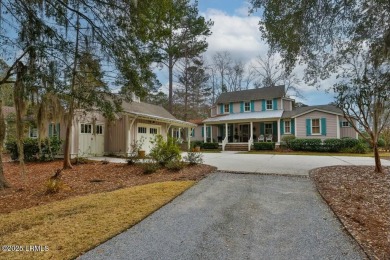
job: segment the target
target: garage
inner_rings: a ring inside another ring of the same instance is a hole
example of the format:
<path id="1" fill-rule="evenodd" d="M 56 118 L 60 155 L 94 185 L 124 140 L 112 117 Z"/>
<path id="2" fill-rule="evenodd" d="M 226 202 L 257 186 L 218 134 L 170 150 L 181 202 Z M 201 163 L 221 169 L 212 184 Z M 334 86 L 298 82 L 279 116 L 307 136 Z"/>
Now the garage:
<path id="1" fill-rule="evenodd" d="M 138 124 L 137 125 L 137 141 L 143 144 L 141 150 L 145 150 L 146 154 L 149 154 L 153 146 L 154 145 L 150 142 L 155 139 L 155 136 L 161 133 L 161 127 L 162 126 L 158 125 L 140 123 Z"/>
<path id="2" fill-rule="evenodd" d="M 104 154 L 104 124 L 95 124 L 95 128 L 92 123 L 80 123 L 79 142 L 79 147 L 78 156 L 100 156 Z"/>

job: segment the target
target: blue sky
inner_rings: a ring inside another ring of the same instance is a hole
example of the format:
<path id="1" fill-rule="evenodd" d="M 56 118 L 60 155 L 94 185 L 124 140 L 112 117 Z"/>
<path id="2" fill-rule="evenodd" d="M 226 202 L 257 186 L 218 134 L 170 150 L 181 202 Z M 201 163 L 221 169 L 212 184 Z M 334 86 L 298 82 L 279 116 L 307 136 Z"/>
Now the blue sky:
<path id="1" fill-rule="evenodd" d="M 212 29 L 213 34 L 208 38 L 209 48 L 205 55 L 206 59 L 210 59 L 218 51 L 228 51 L 232 54 L 233 58 L 240 59 L 245 63 L 252 62 L 258 55 L 263 56 L 267 53 L 268 47 L 266 43 L 262 40 L 258 27 L 259 17 L 254 14 L 248 17 L 248 7 L 250 6 L 247 1 L 241 0 L 198 0 L 200 14 L 214 21 L 214 25 Z M 303 95 L 305 96 L 305 100 L 298 100 L 310 105 L 326 104 L 333 101 L 333 94 L 329 93 L 325 93 L 325 89 L 329 88 L 332 84 L 332 80 L 327 80 L 322 83 L 322 89 L 317 89 L 303 83 L 299 86 Z M 299 78 L 303 77 L 303 73 L 304 67 L 296 67 L 295 73 Z"/>

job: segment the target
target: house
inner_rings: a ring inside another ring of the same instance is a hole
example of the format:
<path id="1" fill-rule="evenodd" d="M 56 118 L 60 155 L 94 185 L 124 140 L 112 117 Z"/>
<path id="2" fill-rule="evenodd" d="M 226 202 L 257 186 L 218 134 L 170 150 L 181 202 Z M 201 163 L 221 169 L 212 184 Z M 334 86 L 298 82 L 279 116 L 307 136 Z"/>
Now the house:
<path id="1" fill-rule="evenodd" d="M 293 135 L 298 138 L 319 138 L 323 139 L 348 137 L 357 138 L 357 133 L 348 123 L 341 110 L 332 105 L 323 105 L 294 108 L 294 100 L 285 95 L 285 86 L 276 86 L 264 88 L 254 89 L 223 93 L 220 95 L 215 104 L 211 109 L 211 117 L 203 120 L 202 135 L 204 142 L 215 140 L 221 144 L 223 149 L 246 148 L 250 150 L 253 143 L 259 141 L 272 141 L 279 145 L 284 135 Z"/>
<path id="2" fill-rule="evenodd" d="M 132 149 L 131 145 L 136 141 L 142 143 L 142 149 L 149 153 L 153 145 L 152 142 L 155 136 L 159 134 L 166 139 L 168 135 L 174 136 L 176 132 L 179 138 L 188 140 L 188 149 L 190 145 L 190 136 L 180 137 L 181 129 L 186 129 L 185 133 L 191 133 L 192 129 L 197 126 L 195 124 L 183 121 L 177 119 L 161 106 L 154 105 L 142 102 L 138 98 L 134 98 L 131 103 L 122 101 L 122 112 L 118 113 L 114 121 L 108 121 L 102 114 L 97 111 L 87 111 L 80 110 L 76 111 L 72 125 L 71 148 L 71 156 L 98 156 L 111 154 L 127 156 Z M 66 122 L 63 120 L 58 123 L 49 123 L 47 131 L 48 136 L 58 136 L 65 141 L 66 133 Z M 37 138 L 37 131 L 36 127 L 30 127 L 28 135 L 32 138 Z"/>

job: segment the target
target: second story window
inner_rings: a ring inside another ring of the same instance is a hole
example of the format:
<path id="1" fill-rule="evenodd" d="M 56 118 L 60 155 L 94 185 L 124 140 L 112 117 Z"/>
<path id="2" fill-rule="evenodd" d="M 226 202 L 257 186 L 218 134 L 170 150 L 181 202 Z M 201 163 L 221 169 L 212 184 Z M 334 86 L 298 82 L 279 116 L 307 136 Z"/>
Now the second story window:
<path id="1" fill-rule="evenodd" d="M 250 106 L 250 102 L 245 102 L 244 105 L 244 111 L 246 112 L 250 112 L 251 111 Z"/>
<path id="2" fill-rule="evenodd" d="M 348 121 L 343 121 L 342 123 L 342 127 L 349 127 L 350 125 Z"/>
<path id="3" fill-rule="evenodd" d="M 268 110 L 272 110 L 273 108 L 273 101 L 271 100 L 267 100 L 266 103 L 266 109 Z"/>
<path id="4" fill-rule="evenodd" d="M 224 113 L 229 113 L 229 104 L 224 104 Z"/>

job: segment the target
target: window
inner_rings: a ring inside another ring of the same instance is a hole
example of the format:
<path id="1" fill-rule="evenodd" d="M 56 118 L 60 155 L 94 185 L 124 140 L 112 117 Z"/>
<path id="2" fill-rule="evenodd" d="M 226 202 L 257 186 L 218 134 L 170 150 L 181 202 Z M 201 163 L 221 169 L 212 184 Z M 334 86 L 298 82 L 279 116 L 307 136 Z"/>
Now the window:
<path id="1" fill-rule="evenodd" d="M 286 131 L 283 131 L 287 134 L 291 133 L 291 121 L 285 121 L 284 124 L 284 130 Z"/>
<path id="2" fill-rule="evenodd" d="M 30 125 L 29 133 L 29 137 L 32 138 L 37 138 L 38 136 L 38 129 L 35 127 L 31 127 Z"/>
<path id="3" fill-rule="evenodd" d="M 48 132 L 49 137 L 59 137 L 60 128 L 60 124 L 50 123 L 49 126 L 49 134 Z"/>
<path id="4" fill-rule="evenodd" d="M 147 132 L 147 128 L 145 127 L 138 127 L 138 133 L 141 133 L 146 134 Z"/>
<path id="5" fill-rule="evenodd" d="M 312 119 L 312 134 L 320 134 L 320 119 Z"/>
<path id="6" fill-rule="evenodd" d="M 244 110 L 245 112 L 249 112 L 251 110 L 250 107 L 250 102 L 245 102 L 244 105 Z"/>
<path id="7" fill-rule="evenodd" d="M 267 100 L 266 103 L 266 109 L 268 110 L 272 110 L 273 108 L 273 101 L 271 100 Z"/>
<path id="8" fill-rule="evenodd" d="M 195 135 L 195 129 L 192 129 L 190 135 L 192 137 L 196 136 Z"/>
<path id="9" fill-rule="evenodd" d="M 342 123 L 342 127 L 350 127 L 350 125 L 348 121 L 343 121 Z"/>
<path id="10" fill-rule="evenodd" d="M 230 109 L 229 111 L 229 104 L 224 104 L 224 113 L 229 113 Z"/>
<path id="11" fill-rule="evenodd" d="M 81 124 L 81 127 L 80 132 L 83 133 L 92 133 L 92 125 L 90 124 Z"/>
<path id="12" fill-rule="evenodd" d="M 272 123 L 265 123 L 265 133 L 266 135 L 273 134 L 273 133 L 272 129 L 273 131 Z"/>
<path id="13" fill-rule="evenodd" d="M 96 125 L 96 134 L 101 135 L 103 134 L 103 125 Z"/>
<path id="14" fill-rule="evenodd" d="M 157 128 L 150 128 L 150 132 L 149 130 L 150 134 L 157 134 Z"/>

